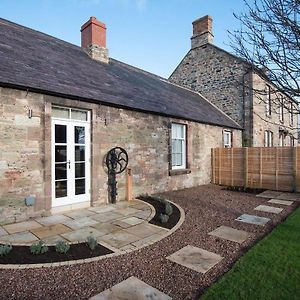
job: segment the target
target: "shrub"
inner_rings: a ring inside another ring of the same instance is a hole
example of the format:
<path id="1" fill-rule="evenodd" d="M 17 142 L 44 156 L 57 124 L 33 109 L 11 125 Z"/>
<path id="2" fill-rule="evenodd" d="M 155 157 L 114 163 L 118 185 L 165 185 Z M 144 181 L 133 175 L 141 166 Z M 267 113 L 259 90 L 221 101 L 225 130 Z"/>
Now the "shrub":
<path id="1" fill-rule="evenodd" d="M 4 245 L 0 245 L 0 257 L 2 257 L 8 255 L 12 249 L 12 245 L 6 244 Z"/>
<path id="2" fill-rule="evenodd" d="M 88 236 L 86 241 L 90 249 L 93 250 L 97 247 L 98 243 L 97 239 L 96 239 L 92 236 Z"/>
<path id="3" fill-rule="evenodd" d="M 169 216 L 165 214 L 160 214 L 159 217 L 160 222 L 163 223 L 167 223 L 169 219 Z"/>
<path id="4" fill-rule="evenodd" d="M 173 208 L 171 204 L 167 202 L 165 205 L 165 211 L 166 215 L 170 216 L 170 214 L 171 216 L 173 212 Z"/>
<path id="5" fill-rule="evenodd" d="M 40 240 L 40 241 L 37 242 L 32 244 L 30 247 L 30 249 L 31 253 L 36 255 L 41 254 L 43 254 L 47 252 L 48 251 L 48 247 L 44 244 L 44 242 Z"/>
<path id="6" fill-rule="evenodd" d="M 70 248 L 69 242 L 68 244 L 66 241 L 61 240 L 57 242 L 55 246 L 55 249 L 57 253 L 64 254 L 68 252 Z"/>

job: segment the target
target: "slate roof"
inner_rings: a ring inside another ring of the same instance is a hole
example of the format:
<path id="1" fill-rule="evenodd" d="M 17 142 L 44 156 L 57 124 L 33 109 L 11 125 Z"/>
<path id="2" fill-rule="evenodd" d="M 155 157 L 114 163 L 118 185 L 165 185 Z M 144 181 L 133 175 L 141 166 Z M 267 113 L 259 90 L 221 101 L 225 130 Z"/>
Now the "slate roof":
<path id="1" fill-rule="evenodd" d="M 146 72 L 113 59 L 107 64 L 98 62 L 92 59 L 79 47 L 37 31 L 22 26 L 0 18 L 0 85 L 25 89 L 37 92 L 98 103 L 179 118 L 204 123 L 233 128 L 240 128 L 239 125 L 197 93 L 188 90 L 177 86 L 158 76 Z"/>

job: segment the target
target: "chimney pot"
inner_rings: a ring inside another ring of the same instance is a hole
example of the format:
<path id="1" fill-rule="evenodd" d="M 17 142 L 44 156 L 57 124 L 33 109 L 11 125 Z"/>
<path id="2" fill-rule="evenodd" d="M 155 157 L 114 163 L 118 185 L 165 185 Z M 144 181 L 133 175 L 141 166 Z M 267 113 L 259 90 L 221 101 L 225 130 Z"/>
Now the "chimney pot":
<path id="1" fill-rule="evenodd" d="M 193 25 L 193 35 L 191 39 L 192 41 L 192 49 L 199 47 L 208 43 L 212 43 L 213 41 L 212 27 L 212 23 L 213 21 L 211 16 L 206 15 L 206 16 L 200 18 L 196 20 L 192 23 Z"/>
<path id="2" fill-rule="evenodd" d="M 98 20 L 94 17 L 90 17 L 88 21 L 81 26 L 81 46 L 88 54 L 92 58 L 99 61 L 107 63 L 109 62 L 108 50 L 106 47 L 106 25 Z"/>

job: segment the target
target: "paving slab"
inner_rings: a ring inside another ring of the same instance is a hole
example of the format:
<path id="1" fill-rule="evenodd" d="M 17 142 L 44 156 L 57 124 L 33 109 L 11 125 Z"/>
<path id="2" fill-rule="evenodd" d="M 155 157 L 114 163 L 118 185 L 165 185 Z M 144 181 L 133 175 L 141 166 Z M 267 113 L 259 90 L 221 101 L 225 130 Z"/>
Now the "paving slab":
<path id="1" fill-rule="evenodd" d="M 8 234 L 8 232 L 1 227 L 0 228 L 0 237 Z"/>
<path id="2" fill-rule="evenodd" d="M 178 251 L 167 257 L 167 259 L 183 266 L 191 269 L 197 272 L 204 273 L 208 271 L 219 262 L 223 259 L 221 256 L 212 252 L 207 251 L 203 249 L 188 245 Z"/>
<path id="3" fill-rule="evenodd" d="M 281 208 L 279 208 L 271 206 L 264 205 L 260 205 L 256 207 L 255 206 L 254 210 L 265 212 L 278 214 L 282 212 L 284 210 Z"/>
<path id="4" fill-rule="evenodd" d="M 130 205 L 130 206 L 136 209 L 143 210 L 148 210 L 150 209 L 148 204 L 143 203 L 139 202 L 135 203 Z"/>
<path id="5" fill-rule="evenodd" d="M 151 210 L 142 210 L 134 214 L 134 216 L 139 218 L 145 220 L 149 218 L 151 214 Z"/>
<path id="6" fill-rule="evenodd" d="M 280 195 L 283 192 L 274 191 L 270 190 L 266 190 L 268 191 L 265 191 L 255 196 L 258 196 L 256 197 L 270 198 L 274 198 Z"/>
<path id="7" fill-rule="evenodd" d="M 88 217 L 95 214 L 95 213 L 96 212 L 85 209 L 81 209 L 83 210 L 77 210 L 66 213 L 64 213 L 64 215 L 74 219 L 86 217 Z"/>
<path id="8" fill-rule="evenodd" d="M 140 210 L 130 207 L 125 207 L 127 208 L 119 208 L 115 210 L 115 212 L 125 216 L 127 216 L 140 212 Z"/>
<path id="9" fill-rule="evenodd" d="M 54 236 L 53 236 L 46 238 L 43 239 L 44 243 L 49 245 L 51 244 L 55 244 L 59 241 L 64 241 L 69 242 L 61 236 L 60 235 L 56 235 Z"/>
<path id="10" fill-rule="evenodd" d="M 74 219 L 64 222 L 63 224 L 74 230 L 80 229 L 86 227 L 95 225 L 99 224 L 99 222 L 90 218 L 91 217 L 84 217 L 82 218 Z"/>
<path id="11" fill-rule="evenodd" d="M 88 208 L 88 210 L 93 212 L 100 213 L 112 212 L 113 211 L 117 208 L 116 207 L 111 205 L 102 205 L 100 206 L 99 206 Z"/>
<path id="12" fill-rule="evenodd" d="M 103 241 L 112 246 L 119 249 L 120 248 L 124 246 L 139 240 L 139 237 L 138 237 L 123 230 L 119 230 L 110 234 L 102 236 L 98 239 L 100 242 Z"/>
<path id="13" fill-rule="evenodd" d="M 56 225 L 47 226 L 31 230 L 31 232 L 35 235 L 40 239 L 42 239 L 57 235 L 64 233 L 70 232 L 71 230 L 70 228 L 62 224 L 54 224 Z"/>
<path id="14" fill-rule="evenodd" d="M 284 205 L 289 206 L 293 204 L 295 202 L 286 200 L 274 199 L 272 199 L 268 201 L 269 203 L 276 204 Z"/>
<path id="15" fill-rule="evenodd" d="M 247 223 L 250 224 L 263 226 L 268 222 L 271 220 L 269 218 L 261 217 L 254 215 L 244 214 L 242 215 L 236 219 L 234 220 L 241 222 Z"/>
<path id="16" fill-rule="evenodd" d="M 228 240 L 239 243 L 243 243 L 251 234 L 247 232 L 242 230 L 238 230 L 230 227 L 225 226 L 221 226 L 209 233 L 207 234 L 211 235 Z"/>
<path id="17" fill-rule="evenodd" d="M 90 226 L 92 227 L 98 230 L 98 231 L 103 233 L 103 235 L 111 233 L 115 231 L 121 230 L 120 229 L 120 227 L 111 223 L 98 223 L 95 225 Z"/>
<path id="18" fill-rule="evenodd" d="M 76 241 L 82 242 L 86 241 L 86 240 L 88 236 L 92 236 L 96 238 L 102 234 L 101 232 L 94 228 L 90 227 L 87 227 L 73 231 L 67 233 L 61 234 L 62 237 L 71 242 L 78 242 Z"/>
<path id="19" fill-rule="evenodd" d="M 104 213 L 99 213 L 89 217 L 92 218 L 94 220 L 102 223 L 109 222 L 120 219 L 124 218 L 124 215 L 119 214 L 115 212 L 108 212 Z"/>
<path id="20" fill-rule="evenodd" d="M 59 224 L 61 224 L 68 221 L 73 220 L 67 216 L 59 214 L 60 215 L 54 215 L 46 217 L 39 218 L 35 219 L 36 221 L 45 226 L 49 226 Z"/>
<path id="21" fill-rule="evenodd" d="M 140 223 L 140 224 L 133 226 L 130 227 L 126 229 L 124 229 L 125 231 L 137 236 L 141 238 L 145 238 L 154 234 L 162 231 L 162 228 L 155 226 L 152 225 L 148 223 Z"/>
<path id="22" fill-rule="evenodd" d="M 134 225 L 136 225 L 141 223 L 145 220 L 143 220 L 139 218 L 133 217 L 128 217 L 130 218 L 126 218 L 122 219 L 122 223 L 123 222 L 133 226 Z"/>
<path id="23" fill-rule="evenodd" d="M 172 298 L 164 293 L 149 285 L 133 276 L 117 284 L 111 288 L 106 290 L 103 292 L 89 299 L 92 300 L 150 300 L 171 300 Z"/>
<path id="24" fill-rule="evenodd" d="M 21 244 L 28 244 L 34 242 L 38 240 L 38 238 L 30 232 L 26 231 L 27 232 L 23 232 L 15 233 L 13 234 L 0 237 L 0 240 L 3 242 Z"/>
<path id="25" fill-rule="evenodd" d="M 6 225 L 3 226 L 3 227 L 9 234 L 13 234 L 15 233 L 29 231 L 32 229 L 38 228 L 42 227 L 41 224 L 40 224 L 35 221 L 24 221 L 26 222 L 22 222 Z"/>
<path id="26" fill-rule="evenodd" d="M 130 243 L 136 247 L 142 246 L 143 245 L 148 244 L 161 239 L 162 237 L 162 232 L 155 234 L 147 237 L 143 239 L 138 240 L 135 242 Z"/>
<path id="27" fill-rule="evenodd" d="M 300 201 L 300 194 L 298 193 L 292 193 L 284 192 L 286 193 L 281 193 L 281 194 L 275 197 L 271 197 L 274 198 L 282 200 L 299 201 Z"/>

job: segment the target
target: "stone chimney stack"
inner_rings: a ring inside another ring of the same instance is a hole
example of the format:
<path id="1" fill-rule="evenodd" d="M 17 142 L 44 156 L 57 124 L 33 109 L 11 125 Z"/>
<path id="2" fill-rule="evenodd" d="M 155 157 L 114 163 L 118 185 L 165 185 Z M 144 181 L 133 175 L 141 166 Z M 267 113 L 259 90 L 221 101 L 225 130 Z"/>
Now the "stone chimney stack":
<path id="1" fill-rule="evenodd" d="M 91 58 L 97 60 L 101 62 L 108 63 L 109 61 L 109 55 L 108 50 L 106 47 L 106 28 L 105 24 L 99 21 L 95 17 L 91 17 L 86 23 L 81 26 L 81 46 L 87 53 Z"/>
<path id="2" fill-rule="evenodd" d="M 207 15 L 203 17 L 196 20 L 192 23 L 193 25 L 193 35 L 191 39 L 192 49 L 199 47 L 208 43 L 213 43 L 212 24 L 212 17 L 211 17 Z"/>

